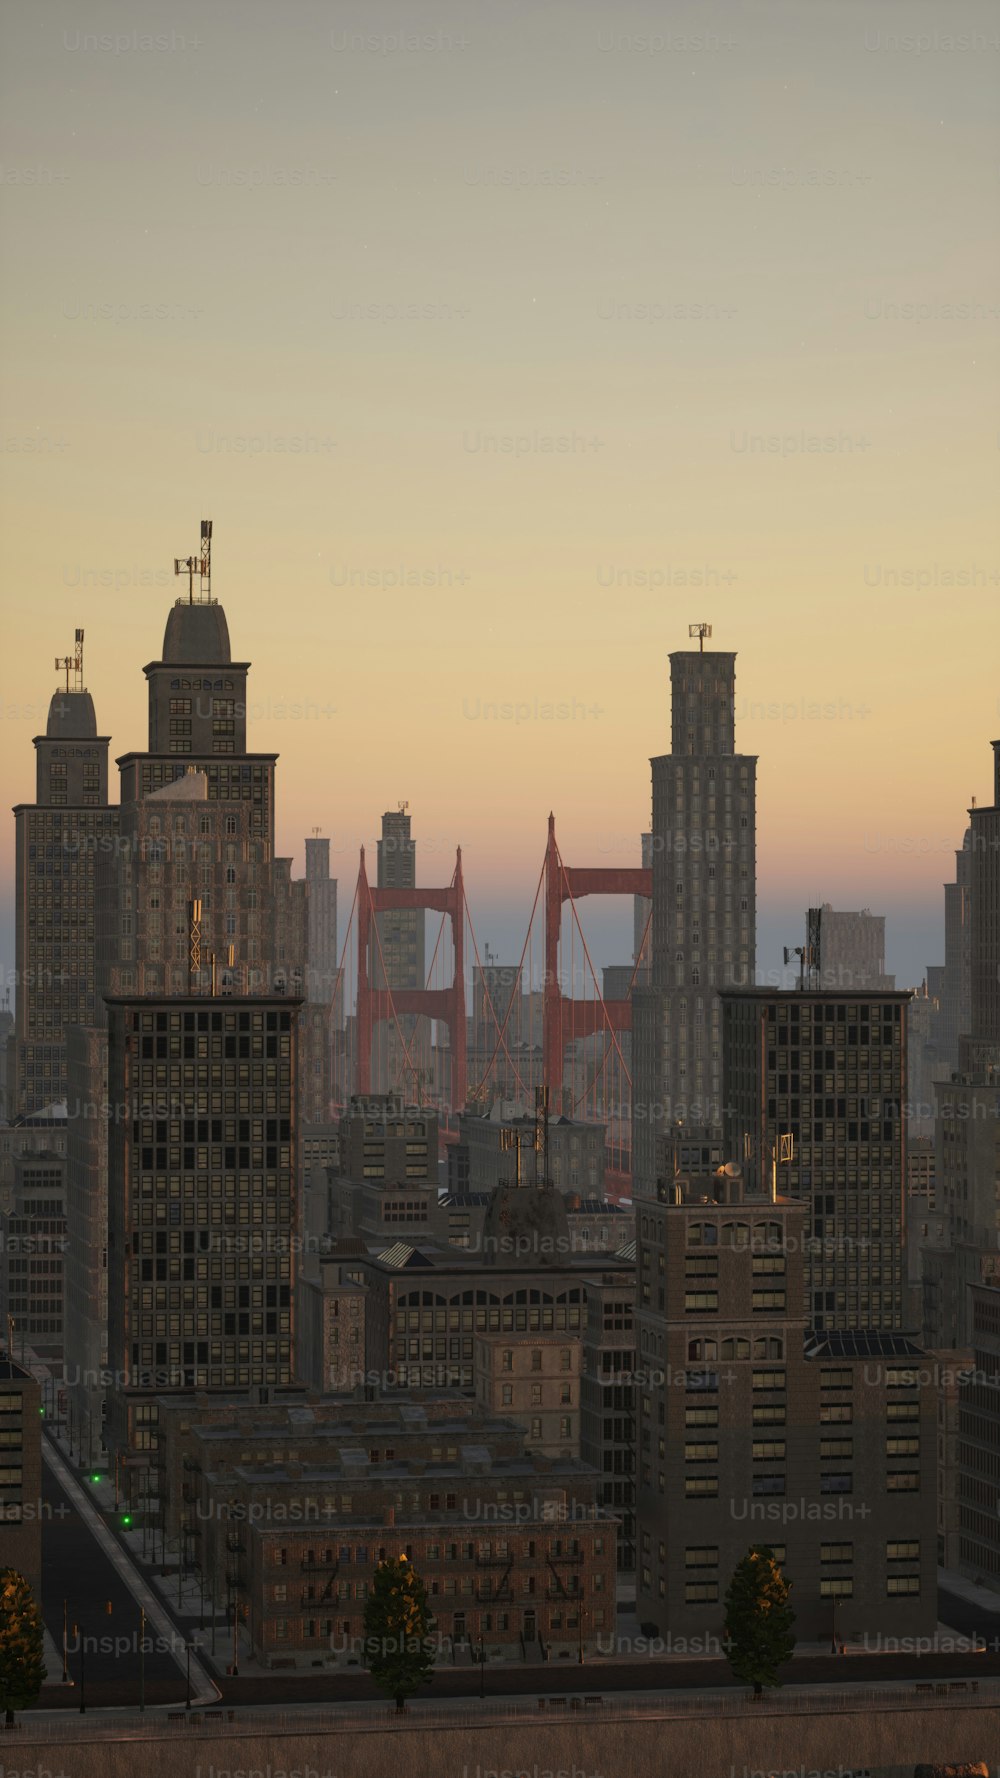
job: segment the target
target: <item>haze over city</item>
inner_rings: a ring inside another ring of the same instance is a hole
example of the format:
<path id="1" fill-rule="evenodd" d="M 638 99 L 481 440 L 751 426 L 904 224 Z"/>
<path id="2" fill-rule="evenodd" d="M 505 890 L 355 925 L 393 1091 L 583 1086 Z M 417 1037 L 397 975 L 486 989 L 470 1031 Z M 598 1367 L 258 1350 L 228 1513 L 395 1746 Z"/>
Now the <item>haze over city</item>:
<path id="1" fill-rule="evenodd" d="M 414 49 L 412 8 L 343 6 L 172 8 L 169 49 L 89 46 L 167 29 L 158 13 L 54 5 L 8 16 L 5 318 L 19 345 L 5 365 L 5 576 L 17 602 L 17 659 L 6 656 L 4 793 L 10 805 L 27 795 L 31 744 L 76 624 L 87 627 L 87 680 L 115 752 L 134 746 L 142 724 L 141 664 L 155 655 L 175 555 L 189 552 L 202 513 L 216 521 L 216 581 L 240 656 L 254 660 L 253 745 L 280 751 L 280 850 L 301 859 L 302 836 L 321 820 L 344 878 L 383 808 L 409 798 L 424 860 L 461 842 L 482 930 L 505 952 L 524 930 L 552 806 L 566 856 L 638 857 L 637 834 L 649 824 L 648 757 L 666 746 L 667 656 L 702 618 L 738 657 L 738 745 L 760 755 L 759 966 L 773 969 L 817 899 L 886 912 L 890 968 L 914 986 L 941 951 L 941 894 L 972 796 L 986 794 L 983 743 L 998 727 L 994 629 L 1000 574 L 994 513 L 996 340 L 992 57 L 889 46 L 945 29 L 935 6 L 671 7 L 668 33 L 655 6 L 436 7 Z M 601 962 L 620 954 L 626 926 L 597 904 L 586 916 Z M 989 6 L 962 5 L 943 21 L 956 36 L 995 28 Z"/>
<path id="2" fill-rule="evenodd" d="M 1 544 L 8 630 L 0 667 L 0 1234 L 0 1730 L 24 1773 L 132 1771 L 490 1778 L 991 1778 L 1000 1701 L 1000 509 L 997 505 L 999 14 L 982 0 L 178 0 L 10 0 L 0 17 Z"/>

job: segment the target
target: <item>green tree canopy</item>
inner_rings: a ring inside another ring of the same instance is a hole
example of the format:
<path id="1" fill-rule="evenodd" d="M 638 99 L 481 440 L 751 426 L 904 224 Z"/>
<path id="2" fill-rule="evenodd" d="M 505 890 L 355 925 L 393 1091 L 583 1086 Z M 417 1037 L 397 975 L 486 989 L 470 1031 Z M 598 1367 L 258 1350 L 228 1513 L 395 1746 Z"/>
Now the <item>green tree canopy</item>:
<path id="1" fill-rule="evenodd" d="M 433 1618 L 428 1609 L 425 1584 L 405 1555 L 381 1562 L 377 1568 L 365 1612 L 365 1662 L 380 1690 L 395 1699 L 398 1711 L 405 1709 L 405 1700 L 421 1686 L 430 1683 L 434 1669 Z"/>
<path id="2" fill-rule="evenodd" d="M 735 1677 L 754 1686 L 755 1695 L 761 1695 L 763 1687 L 779 1687 L 778 1669 L 791 1657 L 795 1645 L 794 1626 L 795 1616 L 788 1603 L 790 1588 L 770 1546 L 754 1545 L 737 1565 L 725 1597 L 724 1644 L 728 1660 Z"/>
<path id="3" fill-rule="evenodd" d="M 14 1712 L 36 1704 L 45 1675 L 43 1629 L 40 1611 L 26 1578 L 14 1568 L 0 1569 L 0 1707 L 4 1710 L 7 1724 L 14 1722 Z"/>

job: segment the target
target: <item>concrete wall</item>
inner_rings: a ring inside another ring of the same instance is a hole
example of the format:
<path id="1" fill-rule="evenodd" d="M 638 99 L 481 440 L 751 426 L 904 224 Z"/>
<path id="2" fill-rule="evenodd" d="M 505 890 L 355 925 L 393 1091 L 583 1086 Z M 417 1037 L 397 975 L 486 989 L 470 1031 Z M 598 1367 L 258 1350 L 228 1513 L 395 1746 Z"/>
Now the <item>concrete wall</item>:
<path id="1" fill-rule="evenodd" d="M 73 1778 L 133 1778 L 135 1771 L 170 1771 L 172 1778 L 235 1778 L 235 1773 L 310 1778 L 381 1778 L 404 1770 L 408 1778 L 490 1778 L 490 1774 L 565 1774 L 565 1778 L 735 1778 L 784 1772 L 846 1775 L 865 1768 L 872 1778 L 910 1778 L 916 1763 L 995 1761 L 999 1740 L 996 1704 L 877 1710 L 860 1701 L 856 1710 L 804 1715 L 773 1708 L 766 1699 L 740 1716 L 644 1717 L 626 1720 L 569 1720 L 565 1705 L 554 1720 L 497 1717 L 481 1724 L 445 1725 L 436 1713 L 433 1726 L 419 1727 L 421 1704 L 412 1708 L 406 1728 L 396 1729 L 391 1705 L 372 1713 L 373 1730 L 337 1730 L 337 1709 L 330 1708 L 330 1734 L 276 1730 L 270 1733 L 220 1734 L 195 1723 L 165 1724 L 160 1739 L 46 1743 L 32 1738 L 30 1728 L 0 1737 L 0 1751 L 7 1768 L 71 1773 Z"/>

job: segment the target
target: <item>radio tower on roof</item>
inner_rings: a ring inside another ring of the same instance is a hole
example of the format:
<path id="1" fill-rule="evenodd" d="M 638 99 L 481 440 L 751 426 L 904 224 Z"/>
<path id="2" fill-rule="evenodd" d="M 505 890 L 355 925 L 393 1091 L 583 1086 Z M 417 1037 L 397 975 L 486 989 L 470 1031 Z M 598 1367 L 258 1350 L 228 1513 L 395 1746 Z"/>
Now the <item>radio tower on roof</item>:
<path id="1" fill-rule="evenodd" d="M 211 564 L 212 520 L 202 519 L 200 530 L 200 552 L 198 556 L 192 555 L 186 558 L 174 558 L 174 575 L 179 575 L 186 571 L 189 579 L 189 603 L 211 604 Z M 194 577 L 197 572 L 200 584 L 199 600 L 195 602 L 193 589 Z"/>

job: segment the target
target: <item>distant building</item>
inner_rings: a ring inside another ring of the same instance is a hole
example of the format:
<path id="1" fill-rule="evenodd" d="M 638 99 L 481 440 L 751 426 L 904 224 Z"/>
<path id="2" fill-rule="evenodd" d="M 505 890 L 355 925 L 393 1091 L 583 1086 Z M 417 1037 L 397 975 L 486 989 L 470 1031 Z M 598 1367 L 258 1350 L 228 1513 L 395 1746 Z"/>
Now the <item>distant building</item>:
<path id="1" fill-rule="evenodd" d="M 464 1150 L 463 1163 L 469 1192 L 491 1191 L 500 1183 L 516 1179 L 519 1164 L 521 1177 L 529 1181 L 544 1177 L 541 1125 L 518 1105 L 497 1101 L 487 1116 L 460 1114 L 458 1149 Z M 589 1198 L 603 1196 L 606 1153 L 606 1133 L 603 1125 L 558 1116 L 548 1120 L 548 1180 L 563 1192 L 575 1192 Z"/>
<path id="2" fill-rule="evenodd" d="M 370 975 L 373 989 L 423 989 L 426 983 L 425 918 L 422 908 L 382 911 L 375 916 Z M 391 1092 L 399 1088 L 412 1097 L 416 1087 L 415 1074 L 430 1077 L 430 1020 L 405 1013 L 396 1020 L 380 1021 L 373 1026 L 372 1083 L 377 1092 Z M 377 849 L 377 886 L 381 888 L 412 889 L 416 887 L 416 843 L 411 830 L 411 818 L 406 804 L 383 814 Z"/>
<path id="3" fill-rule="evenodd" d="M 66 1097 L 66 1030 L 73 1023 L 94 1024 L 99 1003 L 95 967 L 96 872 L 102 854 L 115 846 L 119 810 L 108 803 L 108 736 L 99 736 L 92 696 L 82 687 L 82 635 L 79 631 L 77 687 L 53 694 L 45 735 L 36 737 L 36 801 L 15 806 L 16 980 L 14 1051 L 13 1114 L 32 1113 Z"/>
<path id="4" fill-rule="evenodd" d="M 806 979 L 810 987 L 840 991 L 875 990 L 891 990 L 895 985 L 895 977 L 885 974 L 885 917 L 873 915 L 869 909 L 853 912 L 837 912 L 827 902 L 809 910 L 806 918 L 807 926 L 808 968 Z"/>
<path id="5" fill-rule="evenodd" d="M 386 1093 L 352 1097 L 340 1121 L 340 1169 L 342 1177 L 358 1181 L 367 1180 L 397 1184 L 436 1184 L 438 1160 L 438 1118 L 434 1110 L 408 1103 L 402 1094 Z"/>

